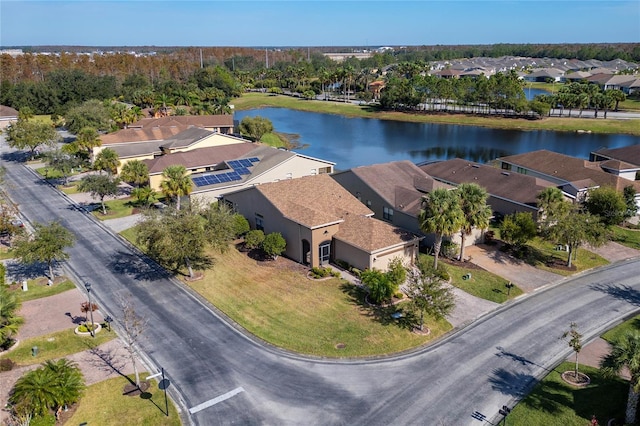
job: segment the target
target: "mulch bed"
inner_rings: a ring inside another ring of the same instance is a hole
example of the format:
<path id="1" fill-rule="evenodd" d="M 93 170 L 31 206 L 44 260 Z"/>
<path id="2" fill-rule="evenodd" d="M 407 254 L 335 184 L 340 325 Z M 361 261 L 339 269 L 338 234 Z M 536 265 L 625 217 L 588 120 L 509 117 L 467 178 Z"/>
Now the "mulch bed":
<path id="1" fill-rule="evenodd" d="M 460 267 L 471 270 L 483 270 L 485 269 L 469 261 L 461 261 L 444 257 L 439 257 L 439 261 L 441 261 L 446 264 L 454 266 Z"/>
<path id="2" fill-rule="evenodd" d="M 140 381 L 140 387 L 137 387 L 135 384 L 129 383 L 123 387 L 123 395 L 132 397 L 135 396 L 139 396 L 147 391 L 150 387 L 150 383 L 147 381 Z"/>

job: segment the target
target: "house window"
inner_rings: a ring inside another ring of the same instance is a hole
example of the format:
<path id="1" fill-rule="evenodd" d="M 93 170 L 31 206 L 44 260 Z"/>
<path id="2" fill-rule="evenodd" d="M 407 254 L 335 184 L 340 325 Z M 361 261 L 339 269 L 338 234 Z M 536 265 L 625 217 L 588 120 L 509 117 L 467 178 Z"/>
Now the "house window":
<path id="1" fill-rule="evenodd" d="M 259 230 L 263 230 L 264 232 L 264 227 L 263 216 L 260 214 L 255 213 L 255 219 L 256 229 Z"/>
<path id="2" fill-rule="evenodd" d="M 504 170 L 511 170 L 511 164 L 504 162 L 502 162 L 501 167 Z"/>
<path id="3" fill-rule="evenodd" d="M 319 172 L 320 174 L 331 173 L 331 167 L 322 167 L 324 168 L 319 168 Z"/>
<path id="4" fill-rule="evenodd" d="M 388 207 L 384 206 L 386 207 L 383 207 L 383 219 L 390 221 L 394 220 L 393 219 L 393 215 L 394 211 L 392 208 Z"/>
<path id="5" fill-rule="evenodd" d="M 322 243 L 319 247 L 319 257 L 320 263 L 321 265 L 325 265 L 329 263 L 330 257 L 330 247 L 331 243 L 329 242 L 324 242 L 326 243 Z"/>
<path id="6" fill-rule="evenodd" d="M 517 173 L 524 174 L 526 175 L 527 173 L 527 169 L 521 167 L 517 167 Z"/>

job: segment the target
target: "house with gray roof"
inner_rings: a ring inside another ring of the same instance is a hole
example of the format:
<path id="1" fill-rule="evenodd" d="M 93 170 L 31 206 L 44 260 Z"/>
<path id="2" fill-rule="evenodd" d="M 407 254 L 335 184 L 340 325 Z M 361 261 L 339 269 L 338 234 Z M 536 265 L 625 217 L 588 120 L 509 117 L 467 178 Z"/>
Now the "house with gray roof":
<path id="1" fill-rule="evenodd" d="M 640 145 L 632 145 L 630 146 L 612 149 L 606 148 L 601 148 L 590 153 L 590 161 L 595 162 L 600 162 L 602 168 L 606 171 L 631 181 L 640 181 Z"/>
<path id="2" fill-rule="evenodd" d="M 537 200 L 538 194 L 547 187 L 557 186 L 554 183 L 541 178 L 499 169 L 488 165 L 473 162 L 458 158 L 448 160 L 429 163 L 418 166 L 423 171 L 439 181 L 453 186 L 457 186 L 463 183 L 474 183 L 484 188 L 489 195 L 487 202 L 495 214 L 506 215 L 518 212 L 530 212 L 535 219 L 538 213 Z"/>
<path id="3" fill-rule="evenodd" d="M 497 161 L 502 170 L 519 173 L 541 178 L 552 182 L 559 186 L 567 195 L 576 200 L 580 201 L 585 198 L 589 189 L 600 187 L 611 187 L 621 193 L 626 186 L 632 186 L 636 194 L 636 202 L 640 207 L 640 181 L 632 181 L 624 178 L 617 174 L 608 172 L 607 168 L 611 169 L 616 167 L 615 160 L 608 160 L 604 162 L 593 162 L 546 150 L 540 150 L 527 153 L 498 158 Z"/>
<path id="4" fill-rule="evenodd" d="M 418 217 L 421 207 L 422 197 L 437 188 L 452 189 L 450 185 L 439 182 L 430 176 L 410 161 L 406 160 L 358 167 L 332 174 L 332 178 L 375 213 L 376 217 L 417 234 L 421 233 L 418 224 Z"/>
<path id="5" fill-rule="evenodd" d="M 298 262 L 313 267 L 325 265 L 333 261 L 340 260 L 361 270 L 375 268 L 386 272 L 390 260 L 400 257 L 405 265 L 413 264 L 418 254 L 419 237 L 407 231 L 372 217 L 374 213 L 327 174 L 316 175 L 261 184 L 225 194 L 222 200 L 249 220 L 252 229 L 260 229 L 267 233 L 280 232 L 287 243 L 285 255 Z"/>
<path id="6" fill-rule="evenodd" d="M 17 122 L 19 113 L 17 110 L 8 106 L 0 105 L 0 129 L 4 129 L 9 125 L 13 123 Z"/>

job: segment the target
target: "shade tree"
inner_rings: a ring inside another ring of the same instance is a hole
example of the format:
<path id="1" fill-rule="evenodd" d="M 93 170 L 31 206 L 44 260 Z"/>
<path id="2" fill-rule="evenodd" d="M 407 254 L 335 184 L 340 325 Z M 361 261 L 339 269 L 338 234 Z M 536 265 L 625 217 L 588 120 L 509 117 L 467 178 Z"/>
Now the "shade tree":
<path id="1" fill-rule="evenodd" d="M 95 174 L 86 176 L 82 179 L 80 181 L 77 187 L 78 191 L 83 192 L 89 192 L 92 197 L 99 199 L 103 215 L 107 215 L 104 199 L 107 197 L 115 197 L 119 192 L 119 179 L 110 175 Z"/>
<path id="2" fill-rule="evenodd" d="M 13 253 L 15 257 L 25 264 L 31 264 L 39 262 L 43 262 L 47 264 L 49 271 L 49 278 L 54 281 L 54 263 L 69 259 L 69 255 L 64 251 L 75 243 L 75 238 L 74 234 L 63 226 L 60 222 L 55 221 L 47 224 L 35 223 L 33 224 L 34 231 L 32 235 L 25 233 L 18 237 L 17 241 L 15 241 Z"/>
<path id="3" fill-rule="evenodd" d="M 19 119 L 18 121 L 9 125 L 4 131 L 6 135 L 6 139 L 10 147 L 16 148 L 22 150 L 27 150 L 31 159 L 33 159 L 37 150 L 42 147 L 52 147 L 60 137 L 51 124 L 31 119 Z"/>
<path id="4" fill-rule="evenodd" d="M 434 269 L 430 268 L 422 268 L 423 270 L 416 268 L 411 268 L 408 273 L 408 282 L 406 288 L 407 294 L 411 300 L 411 308 L 415 311 L 419 311 L 419 329 L 423 331 L 424 325 L 424 315 L 431 316 L 437 319 L 443 318 L 451 312 L 455 306 L 455 296 L 451 287 L 438 276 Z"/>

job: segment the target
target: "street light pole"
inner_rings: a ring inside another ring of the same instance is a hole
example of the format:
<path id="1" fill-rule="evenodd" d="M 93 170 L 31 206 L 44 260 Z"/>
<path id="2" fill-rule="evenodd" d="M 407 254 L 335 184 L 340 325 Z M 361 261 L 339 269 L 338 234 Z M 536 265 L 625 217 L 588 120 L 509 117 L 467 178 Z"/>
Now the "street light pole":
<path id="1" fill-rule="evenodd" d="M 91 300 L 91 284 L 87 281 L 84 285 L 88 295 L 88 300 L 89 304 L 88 308 L 90 313 L 91 323 L 90 328 L 90 332 L 92 337 L 95 338 L 94 326 L 93 315 L 93 306 Z"/>

